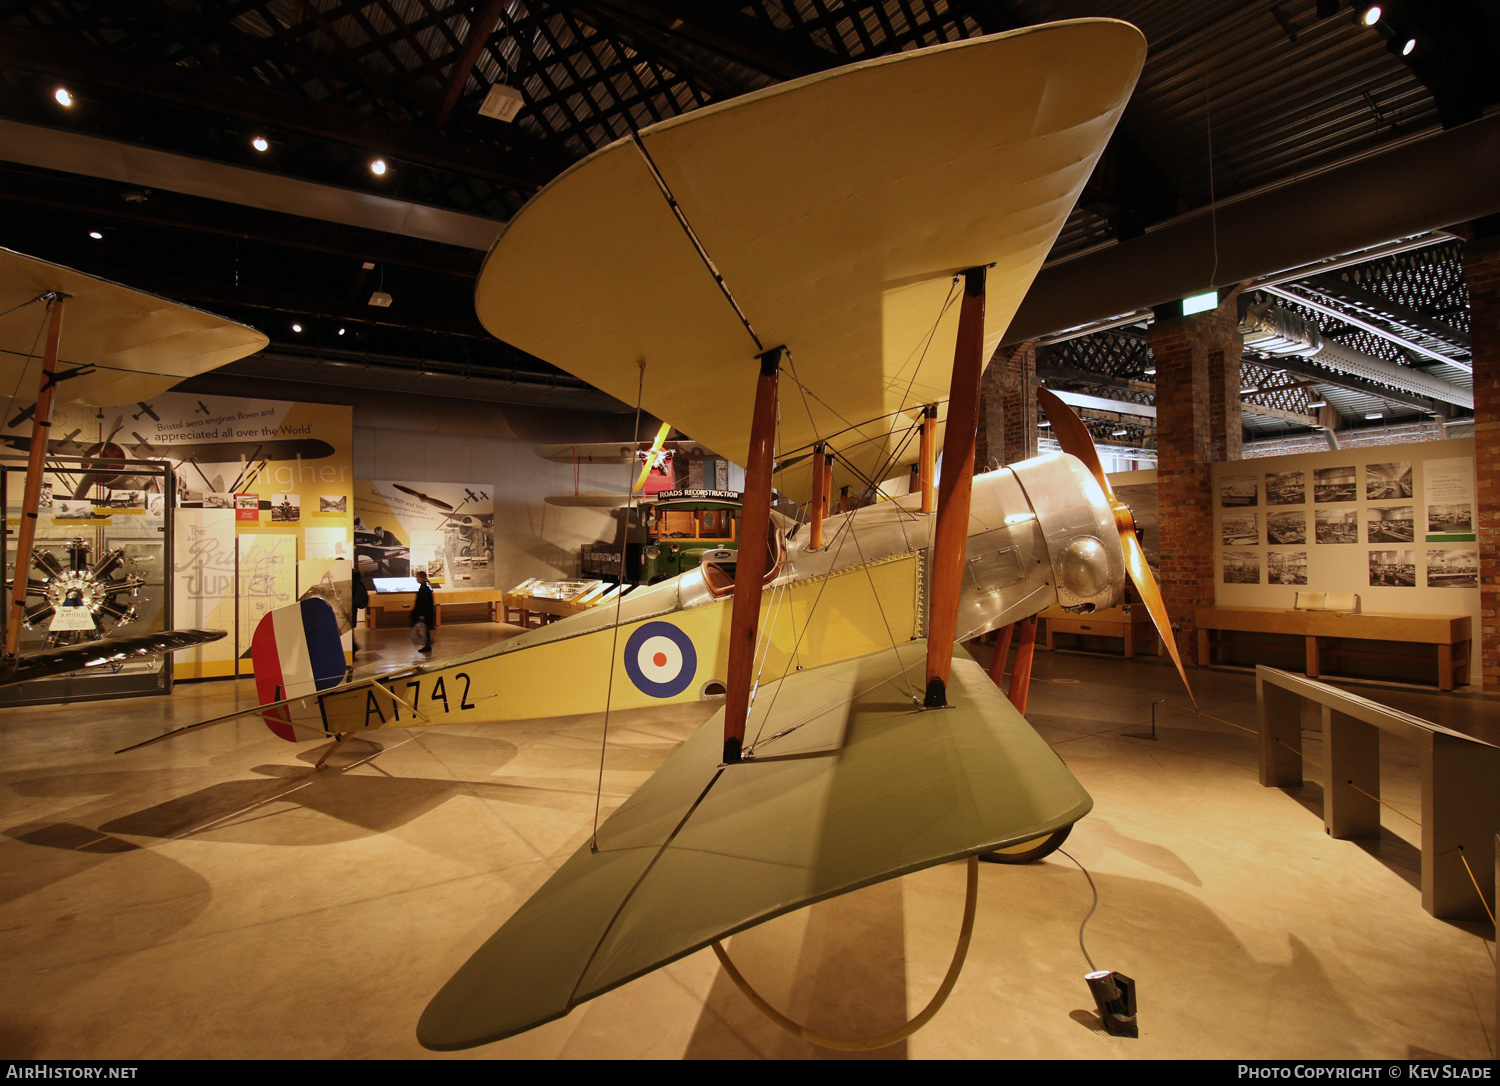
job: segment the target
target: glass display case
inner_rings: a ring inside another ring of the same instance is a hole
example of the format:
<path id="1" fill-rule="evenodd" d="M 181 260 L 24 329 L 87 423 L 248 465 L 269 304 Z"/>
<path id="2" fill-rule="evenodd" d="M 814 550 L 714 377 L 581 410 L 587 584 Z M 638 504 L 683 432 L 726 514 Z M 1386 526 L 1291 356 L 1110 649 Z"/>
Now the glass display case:
<path id="1" fill-rule="evenodd" d="M 173 471 L 167 462 L 48 456 L 38 509 L 36 539 L 26 576 L 27 591 L 18 646 L 20 654 L 101 638 L 154 632 L 170 627 L 171 560 Z M 0 688 L 0 704 L 24 704 L 167 693 L 172 684 L 171 656 L 157 656 Z M 5 509 L 6 602 L 0 624 L 9 625 L 10 587 L 15 576 L 17 539 L 25 482 L 25 460 L 0 457 L 0 499 Z"/>

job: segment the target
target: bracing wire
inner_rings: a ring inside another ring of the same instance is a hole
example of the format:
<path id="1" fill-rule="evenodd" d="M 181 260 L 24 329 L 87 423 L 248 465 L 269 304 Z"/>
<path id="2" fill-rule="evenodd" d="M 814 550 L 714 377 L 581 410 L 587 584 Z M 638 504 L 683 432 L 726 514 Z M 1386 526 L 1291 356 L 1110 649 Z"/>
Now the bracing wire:
<path id="1" fill-rule="evenodd" d="M 645 162 L 664 199 L 720 291 L 753 342 L 758 353 L 764 352 L 765 348 L 745 313 L 731 292 L 727 283 L 694 230 L 663 176 L 655 163 L 638 131 L 632 126 L 631 138 Z"/>
<path id="2" fill-rule="evenodd" d="M 46 327 L 51 304 L 44 311 L 31 347 L 26 356 L 28 360 L 36 357 L 36 349 Z M 11 393 L 6 411 L 7 416 L 13 410 L 22 383 L 27 372 L 24 364 L 20 369 L 15 387 Z M 0 316 L 0 318 L 43 299 L 39 297 L 10 310 Z"/>
<path id="3" fill-rule="evenodd" d="M 864 568 L 892 650 L 897 651 L 898 646 L 878 594 L 875 589 L 874 580 L 853 529 L 853 514 L 846 516 L 836 530 L 826 549 L 834 551 L 832 563 L 836 566 L 844 544 L 854 539 L 860 562 Z M 809 628 L 829 582 L 826 578 L 821 583 L 800 629 L 796 631 L 792 647 L 779 679 L 785 679 L 798 659 L 802 641 Z M 882 474 L 899 459 L 917 432 L 918 422 L 914 422 L 906 428 L 899 445 L 884 460 L 878 474 Z M 757 670 L 756 690 L 760 684 L 759 676 L 769 654 L 769 636 L 779 610 L 780 599 L 773 590 L 773 599 L 771 624 L 760 634 L 768 639 Z M 780 693 L 779 681 L 770 704 L 761 715 L 760 723 L 748 747 L 751 751 L 760 740 L 766 720 L 770 717 Z M 810 425 L 816 426 L 807 400 L 807 390 L 796 376 L 794 360 L 788 350 L 788 365 L 792 378 L 803 398 L 804 407 L 808 414 Z M 857 477 L 873 489 L 876 485 L 839 450 L 831 450 L 833 455 Z M 951 306 L 955 288 L 951 284 L 949 292 L 925 339 L 930 343 L 947 309 Z M 915 690 L 904 670 L 900 673 L 908 688 L 908 694 L 916 700 Z M 916 516 L 898 505 L 896 507 L 900 514 L 910 519 Z M 916 365 L 919 370 L 926 353 L 925 345 Z M 857 427 L 850 426 L 868 442 L 872 440 Z M 904 408 L 884 417 L 893 418 L 905 412 Z M 914 369 L 908 392 L 918 375 Z M 895 431 L 888 431 L 882 439 L 889 439 Z"/>
<path id="4" fill-rule="evenodd" d="M 590 842 L 590 851 L 597 851 L 597 843 L 609 720 L 612 700 L 612 691 L 624 595 L 623 591 L 631 516 L 635 506 L 635 462 L 632 456 L 627 469 L 628 490 L 625 537 L 622 542 L 618 570 L 620 590 L 616 595 L 616 613 L 612 630 L 610 654 L 607 663 L 608 675 L 601 738 L 600 756 L 593 826 Z M 634 444 L 638 447 L 640 442 L 640 425 L 646 363 L 643 358 L 639 364 L 638 390 L 633 431 Z"/>

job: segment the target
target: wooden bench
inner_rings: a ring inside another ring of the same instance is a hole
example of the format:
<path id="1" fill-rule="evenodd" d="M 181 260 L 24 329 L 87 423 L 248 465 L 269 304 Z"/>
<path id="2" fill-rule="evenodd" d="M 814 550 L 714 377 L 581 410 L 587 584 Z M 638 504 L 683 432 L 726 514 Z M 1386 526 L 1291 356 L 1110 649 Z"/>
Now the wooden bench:
<path id="1" fill-rule="evenodd" d="M 1380 838 L 1380 730 L 1417 744 L 1421 769 L 1421 891 L 1423 908 L 1436 918 L 1486 919 L 1481 894 L 1494 907 L 1486 874 L 1495 866 L 1495 834 L 1500 828 L 1500 793 L 1493 785 L 1500 773 L 1500 749 L 1488 743 L 1344 691 L 1276 669 L 1256 667 L 1259 720 L 1259 776 L 1263 787 L 1295 788 L 1303 783 L 1302 730 L 1304 702 L 1320 706 L 1323 744 L 1323 806 L 1326 833 L 1336 839 Z"/>
<path id="2" fill-rule="evenodd" d="M 1362 658 L 1406 663 L 1435 664 L 1437 686 L 1445 692 L 1468 682 L 1472 619 L 1466 615 L 1363 614 L 1245 607 L 1204 606 L 1197 609 L 1197 663 L 1204 667 L 1216 662 L 1219 654 L 1233 647 L 1302 657 L 1305 675 L 1315 679 L 1324 673 L 1337 673 L 1340 658 Z M 1249 643 L 1220 635 L 1246 633 L 1284 636 L 1287 642 Z M 1405 652 L 1343 643 L 1348 642 L 1374 642 L 1410 646 Z M 1433 656 L 1422 650 L 1426 646 L 1436 647 Z"/>
<path id="3" fill-rule="evenodd" d="M 489 588 L 467 589 L 451 589 L 435 588 L 433 593 L 436 615 L 435 627 L 441 625 L 444 607 L 487 605 L 489 621 L 499 621 L 496 610 L 502 604 L 503 590 Z M 370 594 L 365 620 L 366 628 L 375 630 L 380 614 L 387 612 L 402 612 L 408 615 L 415 603 L 416 593 Z"/>
<path id="4" fill-rule="evenodd" d="M 1076 646 L 1086 637 L 1121 639 L 1125 658 L 1134 658 L 1137 647 L 1160 653 L 1161 647 L 1154 626 L 1144 605 L 1136 604 L 1100 610 L 1087 614 L 1072 613 L 1056 606 L 1044 610 L 1039 617 L 1045 620 L 1045 648 L 1055 651 L 1057 635 L 1072 637 Z"/>

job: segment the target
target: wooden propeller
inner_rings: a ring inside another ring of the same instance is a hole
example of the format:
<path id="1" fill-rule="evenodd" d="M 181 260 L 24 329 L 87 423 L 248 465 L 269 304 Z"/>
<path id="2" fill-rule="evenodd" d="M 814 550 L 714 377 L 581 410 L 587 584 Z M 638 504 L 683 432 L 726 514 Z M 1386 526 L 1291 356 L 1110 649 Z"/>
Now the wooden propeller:
<path id="1" fill-rule="evenodd" d="M 1038 388 L 1038 400 L 1052 426 L 1052 430 L 1064 452 L 1074 456 L 1085 465 L 1101 487 L 1111 507 L 1119 534 L 1128 574 L 1141 597 L 1163 642 L 1177 669 L 1195 709 L 1196 703 L 1176 643 L 1163 597 L 1136 534 L 1134 519 L 1128 507 L 1115 496 L 1100 461 L 1091 435 L 1079 416 L 1060 398 L 1045 388 Z"/>

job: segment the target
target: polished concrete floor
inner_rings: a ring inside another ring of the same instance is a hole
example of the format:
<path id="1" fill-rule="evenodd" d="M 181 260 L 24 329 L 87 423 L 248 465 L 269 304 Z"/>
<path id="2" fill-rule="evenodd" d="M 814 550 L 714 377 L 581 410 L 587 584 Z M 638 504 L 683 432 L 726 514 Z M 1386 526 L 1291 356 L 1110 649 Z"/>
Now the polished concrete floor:
<path id="1" fill-rule="evenodd" d="M 463 1054 L 427 1054 L 413 1037 L 421 1008 L 458 965 L 588 836 L 595 812 L 600 718 L 388 732 L 347 745 L 321 773 L 310 769 L 324 744 L 285 744 L 253 719 L 198 732 L 127 755 L 113 750 L 170 728 L 254 703 L 249 681 L 182 684 L 171 697 L 0 711 L 0 1058 L 194 1058 L 840 1057 L 787 1036 L 749 1005 L 706 950 L 610 993 L 531 1033 Z M 946 1006 L 924 1030 L 876 1058 L 1493 1058 L 1496 973 L 1489 925 L 1435 921 L 1419 907 L 1415 824 L 1391 811 L 1380 842 L 1333 841 L 1323 834 L 1318 786 L 1287 792 L 1257 785 L 1253 678 L 1241 673 L 1192 671 L 1204 718 L 1190 714 L 1173 673 L 1156 664 L 1040 652 L 1029 717 L 1096 799 L 1065 848 L 1097 883 L 1100 903 L 1084 934 L 1093 960 L 1138 981 L 1140 1038 L 1101 1033 L 1086 986 L 1078 933 L 1093 898 L 1081 868 L 1061 853 L 1025 868 L 982 865 L 978 919 L 968 963 Z M 964 866 L 931 869 L 787 916 L 729 941 L 736 963 L 777 1007 L 825 1033 L 862 1036 L 885 1031 L 925 1005 L 948 965 L 962 912 Z M 615 714 L 601 796 L 607 815 L 711 712 L 711 708 Z M 1361 687 L 1361 693 L 1452 725 L 1482 728 L 1500 718 L 1498 700 Z M 1393 742 L 1385 752 L 1382 794 L 1398 810 L 1418 818 L 1415 755 Z M 469 650 L 504 632 L 487 623 L 440 630 L 436 657 Z M 388 631 L 360 654 L 362 665 L 389 666 L 415 658 L 401 631 Z M 1140 739 L 1158 700 L 1156 741 Z"/>

